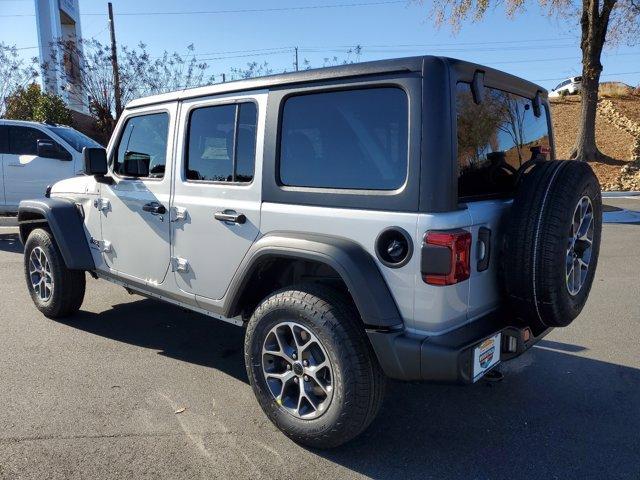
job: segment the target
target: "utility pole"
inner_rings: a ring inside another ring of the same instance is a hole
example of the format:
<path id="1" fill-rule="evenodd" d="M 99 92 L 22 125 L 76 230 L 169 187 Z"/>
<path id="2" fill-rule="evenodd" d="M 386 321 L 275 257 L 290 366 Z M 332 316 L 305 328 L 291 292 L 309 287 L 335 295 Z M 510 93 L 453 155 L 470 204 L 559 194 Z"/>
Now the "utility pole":
<path id="1" fill-rule="evenodd" d="M 299 70 L 298 55 L 298 48 L 296 45 L 295 50 L 295 58 L 294 63 L 295 71 L 297 71 Z"/>
<path id="2" fill-rule="evenodd" d="M 222 82 L 225 83 L 226 81 L 226 74 L 224 73 L 222 73 Z"/>
<path id="3" fill-rule="evenodd" d="M 116 116 L 116 120 L 118 119 L 122 111 L 120 83 L 117 56 L 117 51 L 115 33 L 115 27 L 114 23 L 112 3 L 108 2 L 108 10 L 111 44 L 111 55 L 113 75 Z"/>

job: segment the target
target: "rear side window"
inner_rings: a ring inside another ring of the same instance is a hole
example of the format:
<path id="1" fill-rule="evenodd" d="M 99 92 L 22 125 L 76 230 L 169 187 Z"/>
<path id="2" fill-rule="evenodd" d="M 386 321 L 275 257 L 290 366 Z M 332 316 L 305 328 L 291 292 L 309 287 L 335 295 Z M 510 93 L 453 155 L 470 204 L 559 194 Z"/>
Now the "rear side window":
<path id="1" fill-rule="evenodd" d="M 127 120 L 119 141 L 115 159 L 114 169 L 116 173 L 124 175 L 123 169 L 125 157 L 144 156 L 149 156 L 149 178 L 163 178 L 165 173 L 169 119 L 169 115 L 163 112 L 132 117 Z"/>
<path id="2" fill-rule="evenodd" d="M 457 110 L 457 153 L 459 198 L 474 199 L 513 194 L 515 186 L 516 172 L 521 165 L 530 159 L 541 158 L 548 159 L 551 151 L 550 145 L 547 108 L 542 108 L 540 117 L 535 116 L 531 99 L 526 98 L 499 90 L 486 87 L 481 104 L 475 104 L 469 83 L 458 83 L 456 96 Z"/>
<path id="3" fill-rule="evenodd" d="M 198 108 L 191 112 L 189 123 L 188 146 L 186 157 L 186 180 L 246 183 L 252 182 L 254 176 L 257 110 L 255 103 L 240 103 L 242 104 L 226 105 Z"/>
<path id="4" fill-rule="evenodd" d="M 400 188 L 406 181 L 408 164 L 408 97 L 402 89 L 394 87 L 316 93 L 290 97 L 285 102 L 282 114 L 280 142 L 279 171 L 280 184 L 289 186 L 344 189 L 393 190 Z"/>

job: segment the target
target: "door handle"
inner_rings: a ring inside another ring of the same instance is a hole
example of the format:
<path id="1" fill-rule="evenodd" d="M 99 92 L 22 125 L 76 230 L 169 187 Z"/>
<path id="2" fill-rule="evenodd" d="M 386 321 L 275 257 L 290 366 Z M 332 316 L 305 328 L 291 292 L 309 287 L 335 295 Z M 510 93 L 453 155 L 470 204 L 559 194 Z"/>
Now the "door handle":
<path id="1" fill-rule="evenodd" d="M 157 202 L 151 202 L 146 204 L 142 207 L 143 211 L 148 212 L 154 215 L 162 215 L 166 214 L 167 211 L 165 207 L 161 204 Z"/>
<path id="2" fill-rule="evenodd" d="M 234 210 L 225 210 L 223 211 L 217 212 L 214 214 L 214 218 L 219 221 L 230 223 L 240 224 L 244 224 L 246 221 L 246 217 L 244 214 L 235 212 Z"/>

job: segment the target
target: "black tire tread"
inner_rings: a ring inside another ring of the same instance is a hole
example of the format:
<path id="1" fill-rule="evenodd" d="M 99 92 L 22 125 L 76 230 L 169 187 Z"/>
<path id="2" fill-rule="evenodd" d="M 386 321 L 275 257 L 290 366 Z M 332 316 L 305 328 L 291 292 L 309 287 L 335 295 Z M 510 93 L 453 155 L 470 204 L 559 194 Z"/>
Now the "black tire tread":
<path id="1" fill-rule="evenodd" d="M 506 232 L 503 260 L 503 279 L 505 290 L 513 307 L 521 319 L 540 330 L 549 327 L 566 326 L 579 314 L 586 301 L 597 265 L 600 239 L 601 219 L 601 200 L 599 184 L 590 166 L 583 161 L 551 161 L 540 163 L 525 176 L 515 196 Z M 593 202 L 596 225 L 590 271 L 578 299 L 569 299 L 566 290 L 562 288 L 560 275 L 564 275 L 564 264 L 559 265 L 559 259 L 563 257 L 566 246 L 566 232 L 567 214 L 572 214 L 577 200 L 584 193 L 588 193 Z"/>
<path id="2" fill-rule="evenodd" d="M 85 271 L 69 270 L 66 266 L 58 247 L 49 229 L 37 228 L 30 233 L 25 245 L 24 253 L 25 275 L 28 288 L 37 308 L 48 318 L 55 319 L 67 317 L 77 312 L 80 308 L 84 299 L 86 284 Z M 37 300 L 30 284 L 28 270 L 29 254 L 37 245 L 47 251 L 49 261 L 55 278 L 54 293 L 53 297 L 48 304 L 42 304 Z"/>
<path id="3" fill-rule="evenodd" d="M 315 431 L 311 436 L 301 429 L 293 431 L 282 424 L 267 409 L 265 412 L 277 427 L 296 442 L 317 448 L 331 448 L 342 444 L 357 436 L 369 426 L 379 411 L 384 399 L 386 378 L 364 333 L 363 325 L 355 306 L 343 295 L 324 285 L 309 283 L 284 288 L 273 293 L 261 302 L 254 312 L 248 326 L 248 333 L 245 338 L 245 352 L 250 351 L 251 332 L 266 312 L 284 305 L 293 306 L 306 311 L 312 316 L 321 321 L 320 327 L 328 330 L 341 346 L 349 368 L 342 372 L 344 376 L 343 381 L 346 387 L 354 391 L 346 396 L 352 397 L 351 404 L 341 412 L 338 421 L 319 434 Z M 250 370 L 251 360 L 246 353 L 245 358 L 250 379 L 252 374 Z"/>

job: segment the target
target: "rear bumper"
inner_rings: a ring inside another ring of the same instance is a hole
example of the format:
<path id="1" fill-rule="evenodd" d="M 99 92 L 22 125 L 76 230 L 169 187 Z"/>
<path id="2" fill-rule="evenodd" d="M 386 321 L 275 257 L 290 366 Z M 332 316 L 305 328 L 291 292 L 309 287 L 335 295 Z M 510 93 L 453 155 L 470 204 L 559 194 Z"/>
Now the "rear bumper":
<path id="1" fill-rule="evenodd" d="M 386 331 L 368 330 L 367 333 L 379 361 L 386 375 L 399 380 L 418 380 L 445 383 L 468 384 L 473 383 L 473 349 L 482 341 L 502 332 L 500 344 L 501 362 L 515 358 L 530 348 L 547 334 L 552 329 L 547 329 L 536 336 L 526 327 L 509 326 L 509 322 L 505 320 L 505 316 L 497 311 L 440 336 L 422 337 L 402 331 Z"/>

